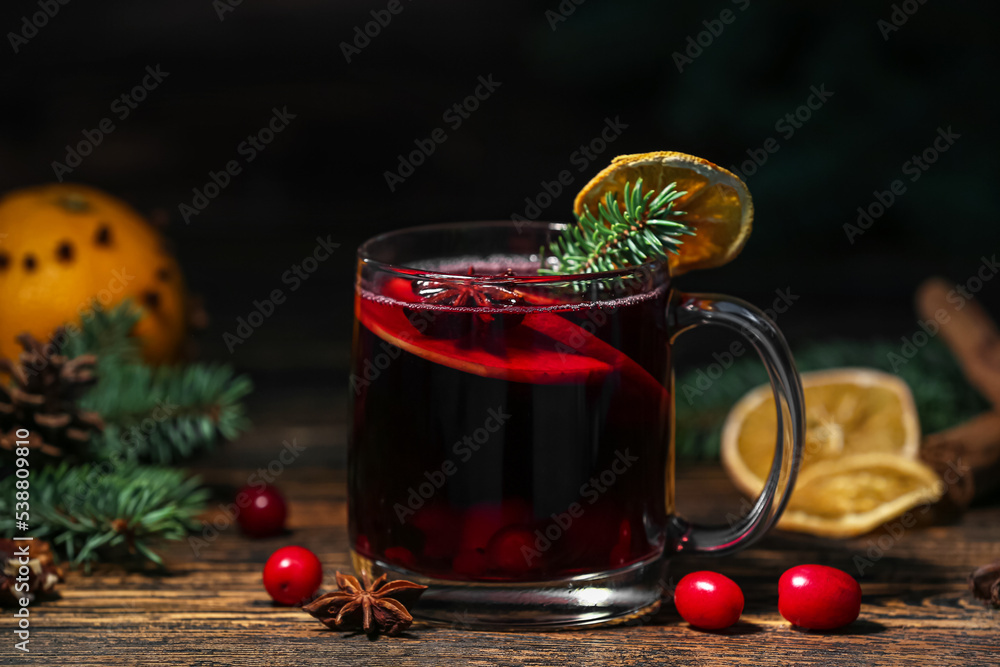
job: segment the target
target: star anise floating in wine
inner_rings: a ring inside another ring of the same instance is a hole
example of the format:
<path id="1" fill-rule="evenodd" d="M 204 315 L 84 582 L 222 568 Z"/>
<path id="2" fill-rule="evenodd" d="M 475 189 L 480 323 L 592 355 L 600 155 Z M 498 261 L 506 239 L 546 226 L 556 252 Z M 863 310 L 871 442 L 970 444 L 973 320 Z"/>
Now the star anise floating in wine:
<path id="1" fill-rule="evenodd" d="M 481 285 L 469 283 L 447 283 L 432 281 L 416 281 L 414 285 L 414 291 L 424 302 L 434 305 L 439 305 L 459 307 L 499 307 L 522 304 L 523 300 L 515 291 L 498 285 Z M 500 277 L 511 277 L 515 275 L 513 270 L 509 270 Z M 470 277 L 475 276 L 474 267 L 469 266 L 468 273 Z"/>
<path id="2" fill-rule="evenodd" d="M 360 583 L 356 577 L 342 574 L 338 571 L 335 576 L 339 590 L 324 594 L 302 608 L 330 628 L 340 630 L 361 630 L 370 635 L 380 633 L 392 636 L 404 631 L 412 624 L 413 618 L 403 603 L 397 598 L 403 596 L 414 601 L 428 587 L 403 580 L 397 580 L 387 583 L 386 573 L 372 582 L 367 574 L 363 575 L 364 585 Z"/>
<path id="3" fill-rule="evenodd" d="M 422 334 L 437 338 L 458 339 L 480 334 L 487 339 L 498 333 L 497 329 L 511 329 L 519 325 L 523 319 L 523 312 L 500 313 L 500 309 L 524 305 L 525 301 L 521 295 L 511 287 L 500 284 L 487 284 L 429 281 L 415 281 L 412 285 L 413 291 L 420 301 L 436 308 L 432 309 L 404 308 L 404 312 L 412 325 Z M 515 274 L 512 269 L 497 276 L 482 276 L 490 279 L 513 278 Z M 474 267 L 470 266 L 467 273 L 471 278 L 476 276 Z"/>

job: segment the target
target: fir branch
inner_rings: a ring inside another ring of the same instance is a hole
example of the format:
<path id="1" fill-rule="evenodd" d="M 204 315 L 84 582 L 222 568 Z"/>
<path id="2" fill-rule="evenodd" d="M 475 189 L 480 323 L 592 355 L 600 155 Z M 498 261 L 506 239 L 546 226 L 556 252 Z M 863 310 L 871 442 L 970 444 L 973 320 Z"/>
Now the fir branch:
<path id="1" fill-rule="evenodd" d="M 548 252 L 558 265 L 539 268 L 539 274 L 546 275 L 581 274 L 616 270 L 628 266 L 637 266 L 652 260 L 664 260 L 683 243 L 681 236 L 695 234 L 692 228 L 674 219 L 686 213 L 675 208 L 676 201 L 687 193 L 676 189 L 676 183 L 671 183 L 656 194 L 653 190 L 643 191 L 641 176 L 634 184 L 626 182 L 620 204 L 612 192 L 607 193 L 604 202 L 599 203 L 596 217 L 587 206 L 577 220 L 577 225 L 569 227 L 549 245 Z"/>
<path id="2" fill-rule="evenodd" d="M 101 555 L 121 553 L 163 564 L 160 556 L 151 549 L 149 542 L 154 538 L 178 540 L 197 527 L 195 518 L 204 511 L 208 495 L 198 479 L 175 469 L 125 464 L 118 467 L 103 465 L 87 465 L 72 467 L 65 463 L 57 467 L 46 467 L 31 477 L 31 535 L 46 539 L 75 565 L 83 564 L 87 567 Z M 0 482 L 0 534 L 8 535 L 14 532 L 15 477 L 11 476 Z"/>
<path id="3" fill-rule="evenodd" d="M 241 401 L 253 388 L 248 376 L 237 376 L 230 367 L 223 365 L 192 364 L 175 367 L 152 367 L 141 362 L 139 341 L 131 332 L 143 313 L 127 301 L 107 312 L 96 303 L 92 317 L 85 319 L 79 330 L 68 338 L 64 346 L 65 354 L 72 358 L 84 354 L 95 354 L 98 360 L 95 372 L 99 381 L 78 401 L 81 408 L 101 415 L 105 424 L 103 433 L 92 435 L 90 442 L 90 456 L 98 460 L 113 458 L 167 464 L 188 458 L 200 451 L 212 448 L 220 438 L 233 439 L 250 426 Z"/>
<path id="4" fill-rule="evenodd" d="M 91 438 L 91 453 L 98 459 L 119 457 L 165 464 L 188 458 L 200 451 L 213 448 L 220 438 L 231 440 L 250 427 L 241 400 L 252 390 L 252 383 L 246 375 L 237 376 L 229 366 L 193 364 L 183 367 L 152 367 L 134 364 L 98 365 L 99 382 L 81 399 L 81 406 L 101 414 L 105 422 L 104 432 Z"/>
<path id="5" fill-rule="evenodd" d="M 143 316 L 143 311 L 127 299 L 110 311 L 104 309 L 96 299 L 92 304 L 88 317 L 84 316 L 82 326 L 67 326 L 67 335 L 60 352 L 71 359 L 86 354 L 95 354 L 105 365 L 111 362 L 122 363 L 139 363 L 141 359 L 141 348 L 139 339 L 132 335 L 135 325 Z"/>

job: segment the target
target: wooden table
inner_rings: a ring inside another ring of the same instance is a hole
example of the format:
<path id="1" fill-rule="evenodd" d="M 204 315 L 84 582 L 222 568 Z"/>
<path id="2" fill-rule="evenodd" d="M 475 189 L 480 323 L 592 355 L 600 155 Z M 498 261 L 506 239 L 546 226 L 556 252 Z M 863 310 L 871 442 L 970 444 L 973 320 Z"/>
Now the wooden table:
<path id="1" fill-rule="evenodd" d="M 224 530 L 196 557 L 186 543 L 164 543 L 160 549 L 168 564 L 167 573 L 149 573 L 102 565 L 92 576 L 70 573 L 60 599 L 34 605 L 30 657 L 13 650 L 9 633 L 0 664 L 57 665 L 324 665 L 660 665 L 1000 665 L 1000 612 L 987 610 L 967 592 L 966 577 L 974 567 L 1000 558 L 1000 507 L 974 509 L 954 524 L 910 528 L 897 537 L 882 538 L 882 557 L 873 559 L 865 553 L 886 531 L 846 542 L 775 532 L 741 554 L 721 560 L 690 558 L 676 560 L 672 581 L 695 569 L 712 568 L 732 577 L 742 585 L 748 602 L 741 622 L 725 632 L 695 631 L 680 619 L 669 600 L 649 625 L 598 630 L 539 633 L 493 633 L 415 624 L 404 637 L 369 639 L 363 635 L 330 631 L 300 609 L 273 606 L 261 585 L 261 567 L 272 550 L 293 542 L 314 550 L 326 566 L 326 587 L 333 585 L 333 571 L 348 569 L 342 427 L 258 430 L 239 443 L 232 443 L 199 470 L 221 499 L 229 499 L 255 469 L 274 459 L 284 438 L 311 445 L 276 481 L 291 500 L 290 536 L 253 541 L 243 538 L 235 527 Z M 856 574 L 855 555 L 874 560 L 861 579 L 865 599 L 859 621 L 837 632 L 817 633 L 794 629 L 777 614 L 777 579 L 786 568 L 799 563 L 826 563 Z M 719 520 L 739 505 L 739 498 L 717 465 L 681 466 L 677 477 L 680 510 L 692 518 Z M 207 519 L 223 517 L 216 508 Z"/>

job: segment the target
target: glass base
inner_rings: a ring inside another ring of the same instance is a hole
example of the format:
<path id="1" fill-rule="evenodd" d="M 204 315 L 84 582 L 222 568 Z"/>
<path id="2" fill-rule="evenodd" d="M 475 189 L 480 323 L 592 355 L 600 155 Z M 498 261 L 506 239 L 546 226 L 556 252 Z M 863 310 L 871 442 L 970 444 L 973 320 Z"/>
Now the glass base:
<path id="1" fill-rule="evenodd" d="M 553 630 L 608 624 L 640 623 L 658 610 L 666 574 L 667 561 L 659 556 L 617 570 L 539 582 L 476 582 L 438 579 L 424 576 L 401 567 L 365 557 L 351 550 L 354 568 L 360 575 L 366 572 L 374 578 L 388 572 L 390 579 L 406 579 L 429 587 L 410 611 L 417 620 L 462 629 L 479 629 L 500 631 Z"/>

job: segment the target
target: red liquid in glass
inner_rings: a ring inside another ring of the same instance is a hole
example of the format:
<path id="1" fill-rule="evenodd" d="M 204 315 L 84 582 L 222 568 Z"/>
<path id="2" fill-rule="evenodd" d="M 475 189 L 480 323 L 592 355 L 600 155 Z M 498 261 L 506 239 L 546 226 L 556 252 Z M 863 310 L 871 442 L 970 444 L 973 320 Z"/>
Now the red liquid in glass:
<path id="1" fill-rule="evenodd" d="M 665 286 L 640 296 L 593 304 L 572 304 L 522 305 L 456 307 L 429 304 L 408 279 L 388 278 L 375 295 L 362 290 L 357 293 L 352 385 L 354 406 L 349 458 L 349 524 L 353 547 L 362 555 L 437 578 L 490 581 L 529 581 L 612 570 L 660 553 L 665 546 L 667 521 L 665 474 L 671 402 L 661 383 L 670 365 L 665 319 L 667 290 Z"/>

